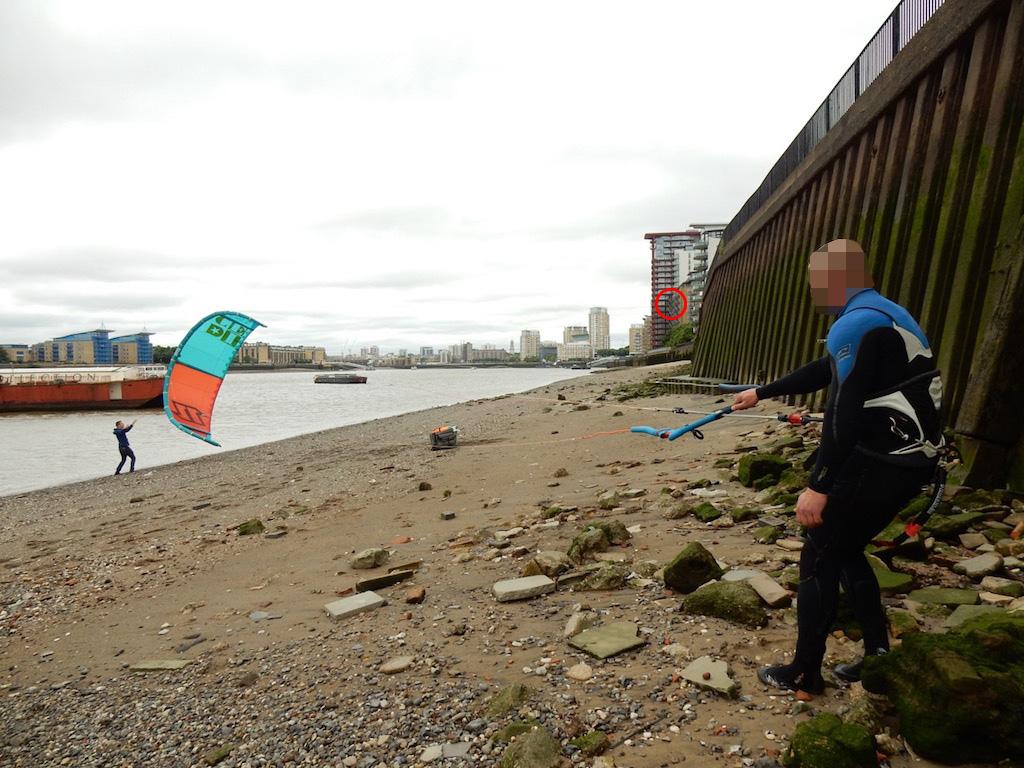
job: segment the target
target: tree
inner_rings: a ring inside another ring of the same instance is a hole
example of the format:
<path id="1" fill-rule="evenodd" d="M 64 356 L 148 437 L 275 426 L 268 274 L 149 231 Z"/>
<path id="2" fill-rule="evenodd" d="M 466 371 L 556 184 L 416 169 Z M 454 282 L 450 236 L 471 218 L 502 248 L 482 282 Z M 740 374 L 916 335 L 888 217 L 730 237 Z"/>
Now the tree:
<path id="1" fill-rule="evenodd" d="M 629 353 L 629 346 L 625 346 L 620 348 L 599 349 L 596 353 L 596 357 L 621 356 L 627 356 Z"/>
<path id="2" fill-rule="evenodd" d="M 154 345 L 153 350 L 153 362 L 157 364 L 168 364 L 175 350 L 175 347 Z"/>
<path id="3" fill-rule="evenodd" d="M 0 363 L 9 363 L 10 359 L 6 349 L 0 347 Z"/>
<path id="4" fill-rule="evenodd" d="M 664 339 L 663 345 L 667 347 L 677 347 L 694 340 L 694 332 L 692 326 L 689 322 L 679 322 L 673 326 Z"/>

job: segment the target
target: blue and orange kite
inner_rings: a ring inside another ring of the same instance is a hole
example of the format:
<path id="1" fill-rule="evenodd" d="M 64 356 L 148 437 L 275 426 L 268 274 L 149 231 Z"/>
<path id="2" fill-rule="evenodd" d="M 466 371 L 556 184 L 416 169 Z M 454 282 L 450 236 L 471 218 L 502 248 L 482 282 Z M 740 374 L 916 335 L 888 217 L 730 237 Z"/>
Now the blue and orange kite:
<path id="1" fill-rule="evenodd" d="M 221 445 L 211 437 L 211 424 L 213 408 L 224 377 L 238 350 L 252 331 L 264 324 L 240 313 L 226 311 L 208 315 L 193 327 L 178 346 L 169 364 L 164 383 L 164 410 L 171 423 L 186 433 L 216 446 Z"/>

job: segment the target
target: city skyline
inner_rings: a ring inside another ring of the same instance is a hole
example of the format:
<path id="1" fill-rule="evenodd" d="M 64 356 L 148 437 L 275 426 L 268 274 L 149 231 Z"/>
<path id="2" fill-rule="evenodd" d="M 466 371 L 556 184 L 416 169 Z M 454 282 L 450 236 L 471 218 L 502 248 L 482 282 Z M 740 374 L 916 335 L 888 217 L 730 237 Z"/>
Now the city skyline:
<path id="1" fill-rule="evenodd" d="M 150 328 L 154 345 L 173 346 L 200 317 L 217 310 L 239 310 L 267 325 L 258 338 L 342 349 L 373 343 L 392 349 L 456 343 L 463 337 L 504 346 L 525 327 L 554 340 L 564 325 L 585 324 L 590 306 L 606 306 L 614 321 L 611 345 L 623 346 L 629 325 L 649 313 L 649 270 L 639 235 L 733 216 L 892 8 L 879 0 L 850 5 L 825 36 L 814 34 L 820 3 L 745 4 L 741 26 L 728 5 L 653 2 L 634 15 L 572 1 L 544 8 L 544 24 L 531 13 L 507 14 L 490 4 L 452 3 L 441 14 L 432 5 L 305 3 L 297 7 L 236 2 L 167 4 L 41 0 L 0 4 L 0 45 L 14 57 L 0 123 L 0 199 L 6 218 L 0 237 L 0 340 L 13 343 L 54 337 L 75 327 Z M 649 45 L 651 28 L 696 29 L 681 59 L 678 47 Z M 744 61 L 723 57 L 716 30 L 726 28 Z M 387 30 L 389 55 L 382 55 L 378 31 Z"/>

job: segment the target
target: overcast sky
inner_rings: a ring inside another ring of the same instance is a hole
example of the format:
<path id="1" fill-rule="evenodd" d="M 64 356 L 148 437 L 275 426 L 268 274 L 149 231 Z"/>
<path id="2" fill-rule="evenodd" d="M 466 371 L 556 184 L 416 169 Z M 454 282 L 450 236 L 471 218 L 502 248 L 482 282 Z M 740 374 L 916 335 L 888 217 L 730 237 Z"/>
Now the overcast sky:
<path id="1" fill-rule="evenodd" d="M 682 228 L 692 222 L 729 220 L 891 10 L 895 0 L 832 1 L 636 2 L 194 2 L 1 0 L 0 22 L 0 343 L 27 343 L 101 325 L 117 331 L 154 330 L 154 343 L 174 345 L 194 322 L 212 310 L 241 310 L 268 324 L 252 340 L 326 345 L 330 354 L 372 343 L 391 348 L 473 341 L 505 345 L 525 327 L 559 340 L 564 324 L 586 324 L 589 306 L 609 307 L 613 342 L 624 343 L 628 326 L 649 312 L 649 250 L 643 232 Z"/>

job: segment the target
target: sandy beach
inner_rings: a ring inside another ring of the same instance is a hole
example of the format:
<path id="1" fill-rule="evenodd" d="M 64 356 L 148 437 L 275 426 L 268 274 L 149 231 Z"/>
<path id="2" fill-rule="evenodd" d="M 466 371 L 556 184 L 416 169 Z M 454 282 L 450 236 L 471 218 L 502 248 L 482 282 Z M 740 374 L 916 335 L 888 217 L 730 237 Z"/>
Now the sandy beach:
<path id="1" fill-rule="evenodd" d="M 756 492 L 730 479 L 743 446 L 781 436 L 814 436 L 816 429 L 732 417 L 708 427 L 706 440 L 663 441 L 619 431 L 635 424 L 675 426 L 689 418 L 648 409 L 681 406 L 712 410 L 715 397 L 670 396 L 617 402 L 607 391 L 660 373 L 649 368 L 589 375 L 526 393 L 415 413 L 151 469 L 123 475 L 0 499 L 0 688 L 4 712 L 0 728 L 0 764 L 16 766 L 414 766 L 440 754 L 467 752 L 470 765 L 497 765 L 505 745 L 494 736 L 514 719 L 536 719 L 564 743 L 596 728 L 608 734 L 615 766 L 774 765 L 789 733 L 813 711 L 838 711 L 850 704 L 848 689 L 833 689 L 809 705 L 758 684 L 757 666 L 784 659 L 795 639 L 793 608 L 772 609 L 762 630 L 680 612 L 680 598 L 652 577 L 634 577 L 621 590 L 575 591 L 566 583 L 550 594 L 517 602 L 497 602 L 490 589 L 497 580 L 516 578 L 537 550 L 565 551 L 588 520 L 619 520 L 634 532 L 605 559 L 666 564 L 689 542 L 700 542 L 725 564 L 777 573 L 799 554 L 751 539 L 756 523 L 666 516 L 676 498 L 752 506 Z M 562 632 L 576 605 L 598 612 L 600 623 L 636 622 L 645 646 L 601 661 L 569 646 Z M 333 622 L 323 606 L 351 593 L 357 581 L 417 561 L 413 578 L 378 590 L 386 606 Z M 740 689 L 738 698 L 722 697 L 680 680 L 680 669 L 704 654 L 726 661 Z M 507 715 L 488 713 L 488 701 L 504 687 L 518 682 L 531 688 L 529 699 Z M 428 431 L 444 422 L 462 430 L 457 450 L 430 452 Z M 351 568 L 352 555 L 370 547 L 389 550 L 388 563 L 368 571 Z M 140 673 L 130 668 L 145 660 L 188 660 L 181 670 Z M 830 641 L 830 660 L 853 660 L 861 647 L 842 638 Z M 601 493 L 633 489 L 610 510 L 597 505 Z M 235 526 L 255 517 L 265 533 L 241 536 Z M 583 661 L 593 671 L 589 680 L 575 680 L 566 672 Z M 395 675 L 379 671 L 383 662 L 412 656 Z M 713 481 L 705 500 L 691 495 L 701 479 Z M 564 759 L 589 766 L 593 759 L 568 750 Z M 415 588 L 426 590 L 423 603 L 405 602 Z M 892 766 L 927 765 L 902 754 Z M 775 414 L 783 406 L 767 402 L 757 412 Z"/>

